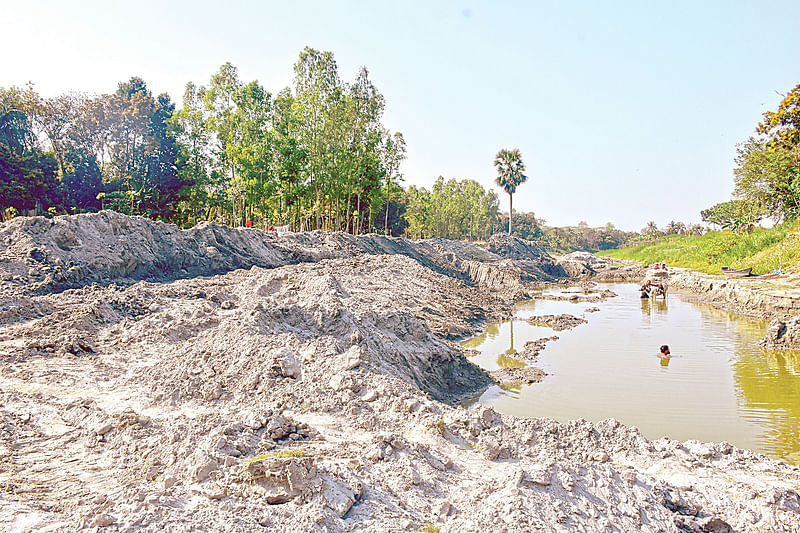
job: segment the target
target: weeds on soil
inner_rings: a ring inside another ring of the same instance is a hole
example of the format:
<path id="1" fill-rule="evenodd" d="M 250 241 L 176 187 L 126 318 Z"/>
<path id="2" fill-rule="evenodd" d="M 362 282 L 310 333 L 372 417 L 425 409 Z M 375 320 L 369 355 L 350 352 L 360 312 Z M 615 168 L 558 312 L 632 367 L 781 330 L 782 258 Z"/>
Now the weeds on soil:
<path id="1" fill-rule="evenodd" d="M 257 456 L 248 460 L 248 464 L 258 461 L 275 458 L 307 457 L 311 454 L 304 447 L 289 448 L 291 449 L 280 450 L 275 452 Z"/>

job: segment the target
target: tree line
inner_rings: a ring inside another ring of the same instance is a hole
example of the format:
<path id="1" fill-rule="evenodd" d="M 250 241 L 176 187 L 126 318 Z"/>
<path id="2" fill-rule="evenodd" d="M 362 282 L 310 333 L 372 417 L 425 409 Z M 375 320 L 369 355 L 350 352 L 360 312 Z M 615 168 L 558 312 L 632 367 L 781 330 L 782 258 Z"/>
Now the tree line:
<path id="1" fill-rule="evenodd" d="M 253 225 L 264 228 L 286 224 L 297 230 L 340 230 L 356 234 L 370 231 L 421 238 L 430 237 L 481 240 L 502 229 L 497 195 L 474 180 L 437 179 L 431 188 L 402 186 L 400 166 L 407 151 L 402 133 L 390 132 L 381 122 L 386 102 L 363 66 L 353 82 L 342 82 L 333 54 L 306 47 L 294 65 L 294 85 L 273 94 L 255 81 L 242 81 L 235 66 L 227 62 L 203 85 L 187 82 L 180 109 L 166 93 L 155 96 L 141 77 L 121 82 L 113 93 L 96 96 L 73 92 L 46 99 L 31 86 L 0 89 L 0 211 L 5 219 L 18 214 L 70 214 L 110 209 L 174 223 L 184 228 L 206 220 L 233 226 Z M 498 183 L 510 196 L 526 178 L 519 150 L 501 150 L 497 155 Z"/>
<path id="2" fill-rule="evenodd" d="M 8 217 L 15 212 L 49 210 L 52 214 L 88 212 L 106 208 L 189 226 L 205 220 L 236 226 L 251 224 L 261 226 L 290 224 L 294 228 L 389 232 L 390 225 L 396 226 L 402 194 L 400 164 L 406 155 L 403 134 L 390 132 L 381 122 L 385 101 L 363 67 L 351 83 L 342 82 L 332 53 L 305 48 L 294 66 L 294 85 L 273 95 L 256 81 L 242 81 L 235 67 L 227 62 L 203 85 L 188 83 L 179 110 L 167 94 L 155 96 L 142 79 L 135 77 L 119 85 L 114 93 L 95 96 L 73 93 L 45 99 L 31 87 L 0 89 L 0 207 Z"/>
<path id="3" fill-rule="evenodd" d="M 515 213 L 512 195 L 527 178 L 519 149 L 500 150 L 495 157 L 498 184 L 509 196 L 509 214 L 501 213 L 497 194 L 474 180 L 438 178 L 430 188 L 403 185 L 401 164 L 407 154 L 403 134 L 389 131 L 381 122 L 386 102 L 363 66 L 351 82 L 341 80 L 333 54 L 306 47 L 297 57 L 293 85 L 272 94 L 257 81 L 242 81 L 235 66 L 227 62 L 203 84 L 188 82 L 179 108 L 166 93 L 155 95 L 141 78 L 134 77 L 119 84 L 113 93 L 96 96 L 72 92 L 51 98 L 42 97 L 32 86 L 0 88 L 0 214 L 4 219 L 19 214 L 69 214 L 111 209 L 190 227 L 204 220 L 229 225 L 263 227 L 288 225 L 295 230 L 336 230 L 354 233 L 374 232 L 420 238 L 484 240 L 497 231 L 508 231 L 559 252 L 581 249 L 594 251 L 617 247 L 638 235 L 612 227 L 590 228 L 585 223 L 565 228 L 549 227 L 532 213 Z M 752 212 L 797 216 L 800 199 L 797 164 L 800 85 L 759 126 L 760 136 L 740 147 L 736 199 L 703 212 L 704 222 L 725 224 L 732 216 L 742 218 L 744 204 Z M 702 228 L 673 221 L 663 230 L 650 223 L 640 233 L 648 239 L 662 234 L 703 232 Z"/>

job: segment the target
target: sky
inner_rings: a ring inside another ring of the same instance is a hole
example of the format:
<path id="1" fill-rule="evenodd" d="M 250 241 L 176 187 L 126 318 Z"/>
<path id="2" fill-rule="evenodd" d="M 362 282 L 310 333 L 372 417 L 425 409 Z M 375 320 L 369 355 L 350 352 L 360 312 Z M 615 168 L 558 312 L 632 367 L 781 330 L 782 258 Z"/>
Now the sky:
<path id="1" fill-rule="evenodd" d="M 113 93 L 118 83 L 139 75 L 154 93 L 167 92 L 179 105 L 187 81 L 205 85 L 225 61 L 237 66 L 242 82 L 257 80 L 273 94 L 293 83 L 293 65 L 304 46 L 333 52 L 343 81 L 353 81 L 362 65 L 386 100 L 384 126 L 405 136 L 408 156 L 401 169 L 406 184 L 430 188 L 437 177 L 475 180 L 498 193 L 501 209 L 508 211 L 508 197 L 495 183 L 494 157 L 501 148 L 520 148 L 529 178 L 514 194 L 514 212 L 532 212 L 552 226 L 612 224 L 626 230 L 640 230 L 652 219 L 662 228 L 671 220 L 700 223 L 700 210 L 731 198 L 736 144 L 749 138 L 766 110 L 775 110 L 782 96 L 800 82 L 800 1 L 627 1 L 421 1 L 389 2 L 343 1 L 243 2 L 165 1 L 108 2 L 0 0 L 4 23 L 0 38 L 0 88 L 31 83 L 45 97 L 73 91 L 95 94 Z"/>

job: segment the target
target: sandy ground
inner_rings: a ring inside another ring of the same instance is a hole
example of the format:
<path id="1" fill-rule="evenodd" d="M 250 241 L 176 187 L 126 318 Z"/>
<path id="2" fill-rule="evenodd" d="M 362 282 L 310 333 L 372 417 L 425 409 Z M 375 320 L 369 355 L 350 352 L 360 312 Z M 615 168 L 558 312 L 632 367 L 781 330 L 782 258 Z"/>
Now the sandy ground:
<path id="1" fill-rule="evenodd" d="M 0 527 L 7 531 L 421 531 L 792 531 L 800 522 L 800 469 L 725 443 L 649 441 L 636 430 L 612 420 L 596 423 L 501 416 L 486 407 L 458 408 L 458 400 L 491 385 L 492 377 L 470 363 L 454 340 L 478 331 L 487 321 L 510 315 L 511 304 L 546 282 L 564 281 L 575 265 L 559 263 L 531 243 L 500 237 L 482 247 L 446 241 L 420 241 L 314 233 L 284 236 L 208 225 L 187 231 L 137 218 L 105 212 L 95 215 L 9 221 L 0 226 Z"/>

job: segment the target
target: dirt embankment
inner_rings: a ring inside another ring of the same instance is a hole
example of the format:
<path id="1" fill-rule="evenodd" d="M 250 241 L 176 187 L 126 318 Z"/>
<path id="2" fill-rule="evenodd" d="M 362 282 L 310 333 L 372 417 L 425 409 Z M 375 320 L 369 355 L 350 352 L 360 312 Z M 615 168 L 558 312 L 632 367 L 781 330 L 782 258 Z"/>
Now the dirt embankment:
<path id="1" fill-rule="evenodd" d="M 104 284 L 115 282 L 128 285 L 136 281 L 169 281 L 215 275 L 252 266 L 271 268 L 300 263 L 314 263 L 327 259 L 341 259 L 364 255 L 404 255 L 435 272 L 499 292 L 506 296 L 524 297 L 526 281 L 554 281 L 568 276 L 545 251 L 535 244 L 499 235 L 494 237 L 484 246 L 445 240 L 414 241 L 371 234 L 357 237 L 339 232 L 320 232 L 279 234 L 255 229 L 235 228 L 204 223 L 188 230 L 140 217 L 129 217 L 110 210 L 95 214 L 47 219 L 42 217 L 16 218 L 0 226 L 0 280 L 12 282 L 8 289 L 18 288 L 25 293 L 45 293 L 80 287 L 93 283 Z"/>
<path id="2" fill-rule="evenodd" d="M 284 236 L 208 225 L 185 232 L 166 225 L 110 213 L 96 215 L 13 221 L 0 226 L 0 527 L 4 531 L 103 529 L 107 531 L 418 531 L 428 523 L 445 531 L 679 531 L 780 530 L 800 519 L 799 470 L 730 445 L 645 439 L 638 431 L 609 420 L 598 424 L 503 417 L 486 408 L 466 409 L 450 405 L 467 392 L 482 390 L 491 380 L 446 339 L 472 332 L 488 318 L 507 313 L 509 303 L 533 290 L 532 282 L 559 274 L 558 266 L 529 243 L 498 237 L 483 247 L 445 241 L 414 241 L 317 233 Z M 525 248 L 529 257 L 512 256 Z"/>

